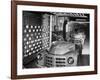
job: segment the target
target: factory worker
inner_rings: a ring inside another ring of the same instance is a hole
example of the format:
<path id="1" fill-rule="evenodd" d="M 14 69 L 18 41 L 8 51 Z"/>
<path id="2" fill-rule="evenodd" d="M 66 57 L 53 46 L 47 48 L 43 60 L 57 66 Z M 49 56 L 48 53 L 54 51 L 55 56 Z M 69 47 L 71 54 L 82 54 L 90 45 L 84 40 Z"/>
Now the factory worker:
<path id="1" fill-rule="evenodd" d="M 76 48 L 78 51 L 80 56 L 81 54 L 82 56 L 82 51 L 85 40 L 86 36 L 84 32 L 79 29 L 80 30 L 76 29 L 74 34 L 73 35 L 74 43 L 76 44 Z"/>

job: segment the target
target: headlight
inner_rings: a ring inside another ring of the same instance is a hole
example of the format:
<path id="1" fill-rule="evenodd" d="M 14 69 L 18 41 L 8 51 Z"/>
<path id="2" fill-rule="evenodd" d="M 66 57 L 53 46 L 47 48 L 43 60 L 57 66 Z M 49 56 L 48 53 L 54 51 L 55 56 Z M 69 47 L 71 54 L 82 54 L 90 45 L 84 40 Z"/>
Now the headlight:
<path id="1" fill-rule="evenodd" d="M 38 54 L 37 57 L 38 60 L 42 60 L 43 56 L 42 58 L 42 54 Z"/>
<path id="2" fill-rule="evenodd" d="M 68 64 L 73 64 L 74 62 L 74 61 L 73 57 L 69 57 L 67 60 Z"/>

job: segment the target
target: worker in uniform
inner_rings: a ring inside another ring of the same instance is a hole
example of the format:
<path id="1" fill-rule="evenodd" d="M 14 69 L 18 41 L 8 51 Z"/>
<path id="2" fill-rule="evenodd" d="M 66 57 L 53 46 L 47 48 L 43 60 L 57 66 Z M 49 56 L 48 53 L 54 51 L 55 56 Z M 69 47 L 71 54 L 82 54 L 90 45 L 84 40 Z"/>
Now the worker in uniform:
<path id="1" fill-rule="evenodd" d="M 82 55 L 82 51 L 84 44 L 85 39 L 86 37 L 84 32 L 80 30 L 76 30 L 74 34 L 73 35 L 74 42 L 76 46 L 76 50 L 78 50 L 79 55 Z"/>

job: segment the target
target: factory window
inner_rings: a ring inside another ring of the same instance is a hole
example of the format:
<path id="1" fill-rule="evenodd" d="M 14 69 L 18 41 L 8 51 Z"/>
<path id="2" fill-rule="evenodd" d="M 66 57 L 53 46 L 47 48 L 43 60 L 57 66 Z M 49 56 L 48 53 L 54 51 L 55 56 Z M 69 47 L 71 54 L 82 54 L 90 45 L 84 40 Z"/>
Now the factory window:
<path id="1" fill-rule="evenodd" d="M 33 58 L 34 60 L 34 57 L 37 58 L 35 57 L 36 55 L 36 54 L 41 52 L 41 51 L 46 49 L 49 48 L 50 44 L 50 19 L 49 21 L 50 17 L 49 15 L 45 13 L 41 13 L 28 11 L 23 11 L 23 30 L 22 28 L 23 32 L 23 55 L 24 63 L 27 63 L 27 60 L 29 63 L 32 59 Z M 28 56 L 32 56 L 31 59 L 29 58 L 28 60 Z"/>

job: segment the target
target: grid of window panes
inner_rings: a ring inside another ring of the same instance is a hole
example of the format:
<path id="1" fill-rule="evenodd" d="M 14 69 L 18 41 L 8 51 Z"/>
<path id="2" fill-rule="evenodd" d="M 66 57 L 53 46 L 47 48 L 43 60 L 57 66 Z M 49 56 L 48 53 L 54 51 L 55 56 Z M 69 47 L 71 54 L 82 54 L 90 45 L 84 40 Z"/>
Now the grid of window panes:
<path id="1" fill-rule="evenodd" d="M 23 53 L 24 57 L 27 57 L 31 55 L 39 52 L 44 49 L 48 48 L 50 44 L 50 40 L 49 42 L 50 38 L 50 27 L 48 26 L 37 26 L 29 25 L 25 25 L 23 28 Z"/>

